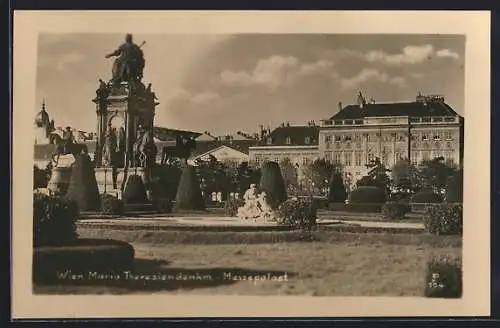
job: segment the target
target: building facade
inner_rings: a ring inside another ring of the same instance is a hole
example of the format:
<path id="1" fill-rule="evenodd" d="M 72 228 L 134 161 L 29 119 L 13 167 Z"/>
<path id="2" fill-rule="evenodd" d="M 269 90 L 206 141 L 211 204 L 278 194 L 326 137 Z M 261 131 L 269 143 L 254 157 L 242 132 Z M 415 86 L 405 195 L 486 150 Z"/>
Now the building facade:
<path id="1" fill-rule="evenodd" d="M 463 118 L 459 115 L 447 104 L 442 96 L 423 96 L 419 94 L 414 101 L 408 102 L 380 103 L 371 102 L 367 103 L 362 94 L 359 94 L 357 104 L 344 107 L 339 103 L 339 112 L 330 118 L 322 121 L 319 137 L 319 155 L 327 160 L 339 163 L 344 167 L 344 171 L 356 180 L 363 176 L 367 170 L 365 165 L 376 158 L 380 159 L 387 167 L 391 167 L 400 160 L 409 158 L 413 164 L 417 164 L 421 161 L 443 156 L 447 163 L 461 165 L 463 157 Z"/>
<path id="2" fill-rule="evenodd" d="M 319 158 L 318 145 L 319 147 L 319 137 L 320 127 L 310 121 L 306 126 L 291 126 L 288 124 L 283 124 L 272 131 L 268 132 L 264 131 L 260 142 L 254 146 L 249 148 L 249 163 L 253 166 L 259 166 L 266 161 L 274 161 L 279 163 L 286 158 L 290 160 L 298 168 L 308 164 Z"/>

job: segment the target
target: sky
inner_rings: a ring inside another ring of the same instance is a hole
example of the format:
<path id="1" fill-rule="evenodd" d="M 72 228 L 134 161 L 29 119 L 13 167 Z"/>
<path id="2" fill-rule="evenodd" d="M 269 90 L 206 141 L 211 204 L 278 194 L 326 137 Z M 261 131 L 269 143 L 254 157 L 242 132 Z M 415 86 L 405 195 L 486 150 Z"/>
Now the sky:
<path id="1" fill-rule="evenodd" d="M 464 116 L 465 37 L 458 35 L 406 35 L 396 34 L 374 35 L 309 34 L 189 35 L 133 35 L 136 43 L 147 42 L 143 47 L 146 63 L 143 82 L 151 84 L 161 104 L 156 107 L 155 125 L 169 128 L 211 132 L 218 135 L 240 131 L 257 132 L 260 124 L 272 127 L 284 122 L 297 125 L 329 118 L 337 112 L 339 101 L 345 105 L 355 103 L 359 91 L 378 102 L 414 100 L 418 93 L 443 95 L 446 102 Z M 104 59 L 105 54 L 113 51 L 123 42 L 124 34 L 39 34 L 38 45 L 37 81 L 35 113 L 40 110 L 42 99 L 46 101 L 47 110 L 57 126 L 69 126 L 89 132 L 96 129 L 95 94 L 99 79 L 107 80 L 111 78 L 112 59 Z"/>

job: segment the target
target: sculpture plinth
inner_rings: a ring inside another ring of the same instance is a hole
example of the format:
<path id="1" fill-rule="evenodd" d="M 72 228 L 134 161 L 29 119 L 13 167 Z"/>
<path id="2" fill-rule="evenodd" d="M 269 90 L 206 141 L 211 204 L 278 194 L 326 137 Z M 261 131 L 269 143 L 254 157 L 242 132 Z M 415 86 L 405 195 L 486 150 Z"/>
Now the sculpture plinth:
<path id="1" fill-rule="evenodd" d="M 113 80 L 107 83 L 100 79 L 100 88 L 96 91 L 97 97 L 92 101 L 96 104 L 97 122 L 97 145 L 94 157 L 96 176 L 100 192 L 105 193 L 120 194 L 123 190 L 130 174 L 139 174 L 146 186 L 149 179 L 149 169 L 155 161 L 157 151 L 153 138 L 153 132 L 155 108 L 157 104 L 155 95 L 151 88 L 151 83 L 146 87 L 142 82 L 135 80 L 118 82 Z"/>

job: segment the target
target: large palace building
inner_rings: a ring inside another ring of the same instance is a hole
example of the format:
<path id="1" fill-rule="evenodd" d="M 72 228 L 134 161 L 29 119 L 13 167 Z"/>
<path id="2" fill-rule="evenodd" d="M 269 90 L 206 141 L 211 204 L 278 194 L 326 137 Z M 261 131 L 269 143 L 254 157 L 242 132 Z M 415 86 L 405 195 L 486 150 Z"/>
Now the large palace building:
<path id="1" fill-rule="evenodd" d="M 414 101 L 386 103 L 367 102 L 360 92 L 357 103 L 343 107 L 339 103 L 339 112 L 328 119 L 322 121 L 320 131 L 319 154 L 326 159 L 342 164 L 345 172 L 351 174 L 355 180 L 366 171 L 366 164 L 377 157 L 389 168 L 401 159 L 410 159 L 412 163 L 416 164 L 424 160 L 443 156 L 448 163 L 461 165 L 463 157 L 463 118 L 459 115 L 447 104 L 442 96 L 424 96 L 419 94 Z"/>

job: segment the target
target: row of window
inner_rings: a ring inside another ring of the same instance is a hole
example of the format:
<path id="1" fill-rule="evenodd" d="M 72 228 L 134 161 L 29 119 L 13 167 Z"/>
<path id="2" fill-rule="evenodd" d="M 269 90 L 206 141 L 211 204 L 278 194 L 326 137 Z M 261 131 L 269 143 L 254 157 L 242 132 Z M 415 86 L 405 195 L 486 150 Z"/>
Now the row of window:
<path id="1" fill-rule="evenodd" d="M 353 152 L 337 152 L 325 151 L 324 156 L 325 160 L 340 164 L 346 166 L 360 166 L 368 164 L 376 158 L 376 154 L 370 152 L 365 155 L 364 152 L 357 151 Z M 452 163 L 454 160 L 453 152 L 419 151 L 415 151 L 411 153 L 411 160 L 415 165 L 421 161 L 443 156 L 448 163 Z M 407 158 L 407 154 L 399 152 L 396 152 L 394 155 L 386 153 L 380 156 L 380 160 L 384 165 L 389 166 L 400 160 Z"/>
<path id="2" fill-rule="evenodd" d="M 453 140 L 452 132 L 447 132 L 438 133 L 440 132 L 432 133 L 412 133 L 411 138 L 413 140 L 420 140 L 427 141 L 432 139 L 436 141 L 443 140 Z M 406 141 L 408 134 L 406 133 L 382 134 L 372 133 L 374 134 L 365 134 L 365 141 L 378 140 L 381 138 L 385 141 Z M 333 141 L 337 142 L 341 142 L 362 141 L 362 135 L 358 134 L 345 134 L 341 135 L 325 135 L 324 140 L 327 144 Z"/>
<path id="3" fill-rule="evenodd" d="M 294 158 L 299 157 L 302 164 L 305 165 L 312 163 L 313 161 L 317 156 L 316 154 L 295 154 L 297 155 L 292 154 L 272 155 L 264 155 L 259 154 L 255 155 L 252 161 L 255 164 L 259 165 L 264 162 L 269 161 L 280 162 L 286 158 Z"/>
<path id="4" fill-rule="evenodd" d="M 292 141 L 296 141 L 291 137 L 286 137 L 285 142 L 286 145 L 292 145 Z M 308 145 L 311 144 L 311 138 L 309 137 L 305 137 L 304 140 L 304 144 Z M 272 145 L 274 140 L 272 137 L 268 137 L 270 138 L 267 138 L 267 143 L 268 145 Z"/>

